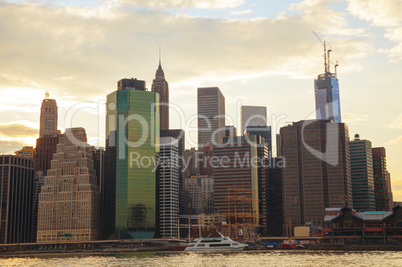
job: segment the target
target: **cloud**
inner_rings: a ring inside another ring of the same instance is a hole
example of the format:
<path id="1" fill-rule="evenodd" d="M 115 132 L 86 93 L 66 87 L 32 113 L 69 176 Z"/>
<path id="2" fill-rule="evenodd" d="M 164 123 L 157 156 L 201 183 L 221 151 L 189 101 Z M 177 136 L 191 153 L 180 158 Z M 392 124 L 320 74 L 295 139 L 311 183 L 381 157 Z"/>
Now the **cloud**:
<path id="1" fill-rule="evenodd" d="M 221 9 L 232 8 L 240 6 L 246 2 L 243 0 L 175 0 L 171 1 L 161 0 L 117 0 L 114 2 L 143 7 L 162 9 L 167 8 L 188 8 L 213 9 Z"/>
<path id="2" fill-rule="evenodd" d="M 402 129 L 402 115 L 401 115 L 397 117 L 393 122 L 388 125 L 389 128 L 394 129 Z"/>
<path id="3" fill-rule="evenodd" d="M 363 125 L 367 124 L 364 122 L 368 121 L 369 117 L 368 115 L 355 113 L 343 113 L 342 116 L 342 120 L 349 125 Z"/>
<path id="4" fill-rule="evenodd" d="M 11 137 L 22 137 L 37 136 L 38 134 L 38 129 L 27 126 L 23 124 L 18 124 L 12 123 L 10 124 L 0 124 L 0 136 Z"/>
<path id="5" fill-rule="evenodd" d="M 252 13 L 252 10 L 251 9 L 247 9 L 247 10 L 231 11 L 230 14 L 233 15 L 243 15 Z"/>
<path id="6" fill-rule="evenodd" d="M 371 22 L 373 26 L 388 27 L 399 26 L 402 15 L 402 10 L 400 5 L 400 1 L 394 0 L 383 0 L 379 1 L 375 0 L 348 0 L 348 6 L 347 10 L 353 15 L 363 20 Z"/>
<path id="7" fill-rule="evenodd" d="M 162 45 L 163 55 L 162 59 L 168 80 L 172 83 L 200 77 L 234 77 L 240 75 L 252 76 L 256 73 L 265 73 L 293 77 L 313 77 L 321 66 L 321 47 L 311 34 L 311 28 L 323 33 L 335 32 L 344 35 L 331 39 L 335 56 L 341 60 L 343 72 L 361 69 L 359 63 L 370 51 L 367 41 L 361 38 L 351 38 L 348 32 L 354 32 L 346 25 L 344 14 L 330 10 L 328 5 L 319 0 L 317 5 L 311 5 L 307 8 L 293 5 L 293 9 L 300 8 L 300 13 L 274 19 L 264 18 L 243 20 L 213 19 L 183 15 L 174 15 L 157 10 L 143 10 L 129 9 L 111 5 L 96 8 L 48 6 L 36 4 L 0 4 L 0 25 L 2 25 L 2 39 L 0 45 L 0 56 L 2 60 L 0 67 L 0 83 L 5 87 L 13 87 L 40 88 L 72 96 L 72 101 L 85 99 L 95 95 L 104 95 L 116 89 L 116 81 L 122 78 L 135 76 L 141 79 L 150 79 L 154 74 L 157 63 L 158 45 Z M 318 24 L 319 18 L 325 14 L 329 24 Z M 212 3 L 239 3 L 239 1 L 206 1 Z M 317 19 L 313 18 L 316 13 L 323 14 Z M 358 28 L 355 32 L 364 32 Z"/>
<path id="8" fill-rule="evenodd" d="M 380 27 L 384 28 L 386 32 L 384 37 L 397 44 L 391 48 L 382 48 L 377 51 L 386 54 L 391 61 L 396 62 L 402 60 L 402 13 L 401 2 L 396 0 L 383 0 L 379 1 L 375 0 L 348 0 L 348 7 L 347 9 L 350 14 L 359 18 L 360 19 L 370 22 L 372 26 Z"/>
<path id="9" fill-rule="evenodd" d="M 14 154 L 15 151 L 20 150 L 23 146 L 27 145 L 23 142 L 19 141 L 10 141 L 0 140 L 0 154 Z"/>
<path id="10" fill-rule="evenodd" d="M 390 143 L 395 144 L 402 143 L 402 136 L 401 136 L 397 137 L 397 138 L 390 141 Z"/>

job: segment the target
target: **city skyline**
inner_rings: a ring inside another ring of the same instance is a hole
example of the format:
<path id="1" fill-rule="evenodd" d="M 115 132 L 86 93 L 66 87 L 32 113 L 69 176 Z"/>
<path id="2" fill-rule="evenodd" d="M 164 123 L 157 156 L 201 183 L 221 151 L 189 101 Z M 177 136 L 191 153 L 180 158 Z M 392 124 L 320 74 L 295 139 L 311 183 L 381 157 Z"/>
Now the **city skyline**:
<path id="1" fill-rule="evenodd" d="M 13 153 L 26 145 L 34 146 L 38 136 L 40 105 L 46 91 L 50 91 L 50 98 L 57 101 L 59 108 L 59 130 L 71 127 L 84 127 L 87 131 L 90 144 L 104 146 L 104 111 L 98 116 L 96 109 L 80 110 L 70 126 L 64 122 L 68 109 L 82 101 L 93 101 L 103 107 L 107 94 L 115 88 L 116 81 L 123 77 L 136 77 L 144 79 L 151 85 L 158 63 L 158 45 L 163 46 L 164 71 L 169 82 L 170 102 L 181 107 L 185 114 L 196 114 L 197 87 L 218 86 L 227 100 L 226 111 L 235 121 L 235 126 L 239 130 L 237 118 L 238 104 L 266 106 L 269 112 L 268 117 L 286 115 L 272 132 L 276 133 L 289 122 L 306 119 L 314 110 L 314 78 L 323 71 L 322 46 L 311 31 L 315 32 L 333 48 L 332 59 L 339 60 L 338 76 L 340 85 L 342 120 L 349 126 L 350 136 L 359 133 L 372 142 L 373 147 L 385 147 L 387 151 L 387 165 L 391 174 L 395 201 L 402 200 L 402 166 L 398 165 L 402 149 L 402 113 L 399 106 L 398 77 L 402 70 L 401 61 L 401 9 L 396 1 L 345 1 L 283 1 L 279 4 L 272 1 L 178 1 L 175 7 L 161 1 L 148 1 L 154 8 L 142 1 L 134 1 L 137 6 L 126 4 L 121 1 L 101 1 L 88 5 L 78 0 L 68 5 L 63 1 L 41 1 L 31 2 L 2 0 L 0 4 L 1 24 L 7 34 L 1 41 L 0 54 L 5 62 L 0 68 L 0 89 L 2 93 L 0 116 L 1 154 Z M 179 128 L 177 113 L 171 112 L 170 128 Z M 206 35 L 215 41 L 208 44 L 204 42 Z M 125 43 L 115 42 L 125 36 Z M 192 133 L 191 139 L 197 140 L 196 133 Z M 137 38 L 143 38 L 146 42 L 136 42 Z"/>

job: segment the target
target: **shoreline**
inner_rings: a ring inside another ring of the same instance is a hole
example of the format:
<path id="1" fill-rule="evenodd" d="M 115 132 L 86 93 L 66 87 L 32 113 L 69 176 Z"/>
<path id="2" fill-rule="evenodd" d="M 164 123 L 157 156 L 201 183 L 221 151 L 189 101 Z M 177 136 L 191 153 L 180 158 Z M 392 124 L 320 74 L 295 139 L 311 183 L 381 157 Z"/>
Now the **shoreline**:
<path id="1" fill-rule="evenodd" d="M 79 257 L 86 256 L 84 257 L 97 256 L 114 256 L 120 253 L 137 253 L 158 252 L 183 253 L 193 253 L 195 252 L 173 251 L 169 249 L 157 248 L 143 248 L 131 249 L 125 248 L 127 249 L 103 250 L 54 250 L 32 251 L 10 252 L 0 252 L 0 259 L 17 258 L 32 258 L 39 257 L 37 258 L 58 257 Z M 380 251 L 402 251 L 402 246 L 388 245 L 377 245 L 373 246 L 322 246 L 312 247 L 305 249 L 284 249 L 280 248 L 268 249 L 261 249 L 255 250 L 251 249 L 238 252 L 243 252 L 247 251 L 254 252 L 276 252 L 280 251 L 287 252 L 296 252 L 300 253 L 307 252 L 318 251 L 349 252 Z M 225 252 L 234 253 L 233 251 L 219 251 L 219 253 Z"/>

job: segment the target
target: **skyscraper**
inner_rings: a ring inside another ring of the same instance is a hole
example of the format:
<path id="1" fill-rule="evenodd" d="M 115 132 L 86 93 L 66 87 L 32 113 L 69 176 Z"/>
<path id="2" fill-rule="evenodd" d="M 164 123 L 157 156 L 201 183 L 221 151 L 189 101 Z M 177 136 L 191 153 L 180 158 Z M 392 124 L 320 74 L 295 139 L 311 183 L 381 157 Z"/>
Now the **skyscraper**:
<path id="1" fill-rule="evenodd" d="M 328 120 L 319 120 L 315 121 L 300 121 L 284 127 L 280 128 L 282 156 L 286 159 L 286 166 L 283 170 L 283 194 L 284 222 L 291 221 L 293 225 L 297 226 L 302 225 L 307 222 L 311 222 L 317 226 L 322 226 L 323 220 L 323 213 L 326 207 L 343 207 L 352 205 L 352 192 L 350 166 L 349 141 L 348 126 L 342 123 L 332 123 Z"/>
<path id="2" fill-rule="evenodd" d="M 159 94 L 160 116 L 160 129 L 163 130 L 169 130 L 169 88 L 168 83 L 165 78 L 164 72 L 161 66 L 161 62 L 159 59 L 159 64 L 158 68 L 156 72 L 155 78 L 153 81 L 152 88 L 152 92 L 155 92 Z"/>
<path id="3" fill-rule="evenodd" d="M 222 141 L 222 139 L 225 135 L 225 99 L 218 87 L 207 87 L 203 88 L 198 88 L 197 98 L 198 118 L 198 146 L 200 150 L 205 144 L 209 143 L 213 145 L 220 144 Z"/>
<path id="4" fill-rule="evenodd" d="M 213 213 L 214 209 L 213 202 L 213 196 L 214 190 L 213 192 L 214 179 L 212 176 L 206 175 L 195 175 L 185 179 L 185 190 L 189 192 L 191 200 L 191 207 L 194 212 L 198 214 L 206 213 L 209 214 Z"/>
<path id="5" fill-rule="evenodd" d="M 354 140 L 349 142 L 350 150 L 351 176 L 352 185 L 353 203 L 353 208 L 358 211 L 373 211 L 376 209 L 375 204 L 374 181 L 373 172 L 373 166 L 372 151 L 371 142 L 368 140 L 361 140 L 359 135 L 357 133 Z"/>
<path id="6" fill-rule="evenodd" d="M 220 213 L 225 213 L 230 217 L 232 222 L 259 224 L 260 214 L 260 206 L 259 199 L 260 195 L 259 186 L 259 174 L 258 167 L 254 162 L 258 156 L 257 143 L 257 136 L 251 136 L 249 137 L 232 137 L 224 141 L 229 145 L 219 145 L 213 147 L 214 156 L 220 159 L 225 159 L 225 164 L 213 164 L 214 184 L 214 208 Z M 234 216 L 238 214 L 238 219 Z M 242 217 L 243 212 L 246 214 Z"/>
<path id="7" fill-rule="evenodd" d="M 33 197 L 33 189 L 34 177 L 33 160 L 12 155 L 0 155 L 0 197 L 1 201 L 0 210 L 0 244 L 23 243 L 27 243 L 32 242 L 32 233 Z"/>
<path id="8" fill-rule="evenodd" d="M 389 204 L 389 208 L 392 209 L 394 205 L 393 204 L 393 196 L 391 182 L 391 175 L 387 170 L 387 180 L 388 190 Z"/>
<path id="9" fill-rule="evenodd" d="M 264 138 L 264 142 L 265 144 L 268 148 L 270 153 L 272 153 L 272 143 L 271 130 L 271 126 L 246 126 L 246 127 L 243 134 L 246 135 L 256 135 L 260 136 Z"/>
<path id="10" fill-rule="evenodd" d="M 389 203 L 388 187 L 388 183 L 387 179 L 388 177 L 387 173 L 386 156 L 386 151 L 384 147 L 377 147 L 372 149 L 373 162 L 374 182 L 375 197 L 376 209 L 378 211 L 386 211 L 390 210 Z"/>
<path id="11" fill-rule="evenodd" d="M 267 236 L 282 236 L 284 227 L 283 222 L 283 212 L 282 189 L 282 175 L 283 169 L 279 166 L 274 165 L 268 168 L 268 186 L 267 213 Z M 278 158 L 273 158 L 273 160 L 275 163 Z"/>
<path id="12" fill-rule="evenodd" d="M 184 164 L 183 160 L 185 148 L 185 131 L 181 129 L 172 129 L 168 130 L 161 130 L 160 133 L 160 138 L 165 137 L 171 137 L 174 139 L 172 140 L 177 140 L 178 146 L 179 167 L 179 186 L 180 190 L 184 188 L 183 173 Z"/>
<path id="13" fill-rule="evenodd" d="M 251 126 L 267 126 L 267 108 L 263 106 L 242 106 L 241 109 L 241 135 L 245 134 L 246 127 Z"/>
<path id="14" fill-rule="evenodd" d="M 137 80 L 137 83 L 144 84 L 139 89 L 133 88 L 120 89 L 107 96 L 106 137 L 105 168 L 105 179 L 104 210 L 104 222 L 106 237 L 123 239 L 142 238 L 152 238 L 156 230 L 156 167 L 155 160 L 159 151 L 159 138 L 160 134 L 159 123 L 159 97 L 157 93 L 144 90 L 146 82 Z"/>
<path id="15" fill-rule="evenodd" d="M 159 197 L 158 201 L 159 215 L 159 226 L 160 236 L 163 238 L 174 237 L 178 236 L 179 201 L 179 155 L 178 148 L 179 150 L 178 140 L 171 137 L 162 137 L 160 140 L 160 145 L 159 166 L 158 171 L 159 175 L 158 180 L 158 191 Z"/>
<path id="16" fill-rule="evenodd" d="M 324 46 L 325 70 L 323 74 L 318 75 L 314 82 L 315 86 L 316 119 L 328 119 L 338 123 L 342 122 L 341 121 L 340 97 L 339 94 L 339 82 L 337 76 L 336 69 L 338 64 L 335 65 L 335 73 L 331 73 L 330 70 L 331 61 L 329 60 L 329 56 L 332 49 L 326 50 L 325 44 Z M 327 56 L 328 58 L 328 64 L 327 61 Z"/>
<path id="17" fill-rule="evenodd" d="M 39 137 L 36 141 L 36 145 L 34 157 L 35 183 L 34 181 L 34 202 L 33 225 L 33 241 L 36 241 L 37 233 L 38 207 L 39 193 L 41 192 L 41 188 L 44 182 L 44 178 L 51 166 L 51 161 L 56 150 L 57 145 L 59 141 L 60 132 L 57 128 L 58 107 L 55 99 L 49 99 L 49 95 L 47 92 L 45 98 L 42 102 L 40 120 L 40 133 Z"/>
<path id="18" fill-rule="evenodd" d="M 90 146 L 86 142 L 87 140 L 84 128 L 69 128 L 62 136 L 58 145 L 43 185 L 39 197 L 37 242 L 45 242 L 95 240 L 99 239 L 100 229 L 100 192 L 94 166 L 93 157 Z"/>
<path id="19" fill-rule="evenodd" d="M 39 137 L 42 137 L 48 135 L 52 135 L 59 134 L 61 133 L 57 130 L 58 120 L 58 109 L 57 104 L 55 99 L 49 99 L 49 93 L 47 92 L 46 91 L 45 98 L 42 103 L 40 117 L 40 128 Z"/>

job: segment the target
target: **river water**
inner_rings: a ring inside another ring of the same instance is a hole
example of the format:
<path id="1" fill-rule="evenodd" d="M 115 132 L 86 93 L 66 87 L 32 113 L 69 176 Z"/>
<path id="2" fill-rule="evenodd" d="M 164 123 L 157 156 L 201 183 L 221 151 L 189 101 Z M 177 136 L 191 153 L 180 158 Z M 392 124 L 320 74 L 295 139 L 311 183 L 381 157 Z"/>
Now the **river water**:
<path id="1" fill-rule="evenodd" d="M 398 252 L 389 251 L 359 252 L 323 251 L 256 251 L 232 252 L 174 252 L 120 253 L 113 256 L 79 256 L 69 255 L 57 257 L 53 256 L 43 257 L 0 259 L 0 266 L 21 266 L 25 267 L 30 266 L 79 266 L 81 267 L 90 266 L 183 266 L 187 267 L 194 266 L 206 267 L 213 266 L 225 267 L 238 266 L 338 266 L 402 266 L 402 251 Z"/>

